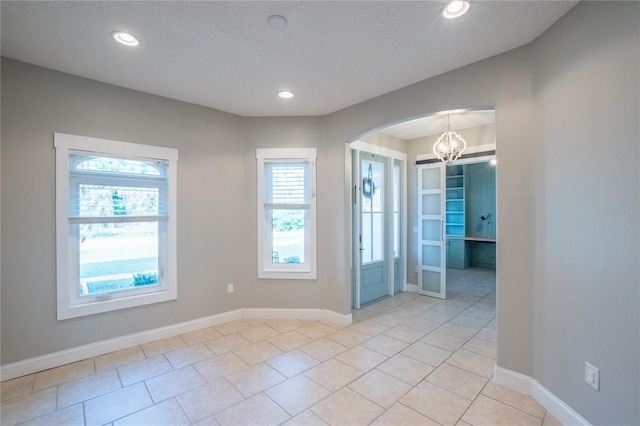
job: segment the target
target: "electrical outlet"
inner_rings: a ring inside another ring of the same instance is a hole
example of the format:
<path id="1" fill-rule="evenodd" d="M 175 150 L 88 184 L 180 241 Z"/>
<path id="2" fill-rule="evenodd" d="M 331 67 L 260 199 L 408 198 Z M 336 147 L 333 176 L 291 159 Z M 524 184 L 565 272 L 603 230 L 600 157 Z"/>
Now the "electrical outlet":
<path id="1" fill-rule="evenodd" d="M 228 285 L 227 283 L 227 293 L 230 294 L 234 293 L 234 285 L 233 283 L 229 283 Z"/>
<path id="2" fill-rule="evenodd" d="M 585 382 L 590 386 L 599 392 L 599 369 L 595 367 L 587 362 L 585 362 Z"/>

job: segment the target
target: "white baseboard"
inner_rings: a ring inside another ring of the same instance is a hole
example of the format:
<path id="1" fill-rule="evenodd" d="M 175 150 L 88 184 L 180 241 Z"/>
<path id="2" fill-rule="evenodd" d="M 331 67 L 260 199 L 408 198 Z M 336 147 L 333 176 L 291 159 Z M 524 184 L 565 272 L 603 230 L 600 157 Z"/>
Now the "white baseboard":
<path id="1" fill-rule="evenodd" d="M 591 426 L 590 423 L 533 378 L 496 366 L 494 372 L 494 381 L 499 384 L 506 386 L 532 396 L 535 399 L 549 412 L 564 425 L 570 425 Z"/>
<path id="2" fill-rule="evenodd" d="M 414 292 L 417 293 L 418 291 L 418 286 L 415 284 L 411 284 L 407 283 L 406 286 L 406 290 L 410 292 Z"/>
<path id="3" fill-rule="evenodd" d="M 176 324 L 93 343 L 0 366 L 0 379 L 4 381 L 78 361 L 134 346 L 143 344 L 235 320 L 242 319 L 303 319 L 324 320 L 343 325 L 349 325 L 352 321 L 351 314 L 345 315 L 325 309 L 275 309 L 250 308 L 231 311 Z"/>

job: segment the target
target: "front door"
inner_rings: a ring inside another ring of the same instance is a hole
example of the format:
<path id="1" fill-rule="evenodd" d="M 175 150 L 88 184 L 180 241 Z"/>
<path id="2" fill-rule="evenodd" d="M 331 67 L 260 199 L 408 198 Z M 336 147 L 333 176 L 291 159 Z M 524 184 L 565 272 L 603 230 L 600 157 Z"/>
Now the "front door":
<path id="1" fill-rule="evenodd" d="M 388 162 L 385 157 L 363 152 L 361 152 L 359 168 L 360 174 L 360 233 L 359 237 L 360 265 L 360 303 L 361 305 L 389 294 L 389 262 L 387 254 L 387 224 L 388 220 L 386 167 Z"/>
<path id="2" fill-rule="evenodd" d="M 444 163 L 436 163 L 417 165 L 418 177 L 417 181 L 418 189 L 419 235 L 418 258 L 418 292 L 427 295 L 444 299 L 446 295 L 446 254 L 445 231 L 445 196 L 446 180 Z"/>

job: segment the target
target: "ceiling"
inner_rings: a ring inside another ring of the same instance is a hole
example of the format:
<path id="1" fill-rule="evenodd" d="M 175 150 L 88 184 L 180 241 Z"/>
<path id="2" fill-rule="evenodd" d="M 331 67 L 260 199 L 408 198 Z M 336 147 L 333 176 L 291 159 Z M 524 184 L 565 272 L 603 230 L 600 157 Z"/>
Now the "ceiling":
<path id="1" fill-rule="evenodd" d="M 452 130 L 460 130 L 495 123 L 495 110 L 462 111 L 459 110 L 440 113 L 421 118 L 410 120 L 381 129 L 379 132 L 400 139 L 410 141 L 421 137 L 433 135 L 439 135 L 446 131 L 449 125 Z"/>
<path id="2" fill-rule="evenodd" d="M 440 14 L 444 1 L 163 1 L 3 1 L 1 5 L 1 50 L 3 56 L 111 84 L 213 108 L 244 116 L 288 116 L 325 115 L 405 86 L 518 47 L 531 42 L 575 5 L 578 1 L 474 1 L 468 13 L 457 20 L 446 20 Z M 117 44 L 110 35 L 115 30 L 129 31 L 140 39 L 139 47 L 130 48 Z M 289 24 L 283 28 L 272 28 L 266 18 L 274 14 L 285 15 Z M 286 89 L 296 93 L 293 99 L 279 99 L 277 92 Z"/>

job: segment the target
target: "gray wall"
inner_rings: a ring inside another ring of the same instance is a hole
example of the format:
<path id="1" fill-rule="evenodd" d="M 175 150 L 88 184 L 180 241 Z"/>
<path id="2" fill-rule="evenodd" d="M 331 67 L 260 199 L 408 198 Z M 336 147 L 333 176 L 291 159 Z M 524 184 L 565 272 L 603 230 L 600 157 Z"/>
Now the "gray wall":
<path id="1" fill-rule="evenodd" d="M 237 220 L 243 213 L 243 154 L 241 140 L 241 119 L 229 114 L 88 80 L 2 58 L 2 65 L 2 272 L 2 364 L 9 363 L 85 344 L 193 319 L 235 309 L 240 306 L 240 299 L 226 296 L 226 283 L 236 279 L 242 263 L 243 242 L 236 237 L 243 233 L 243 223 Z M 178 166 L 178 300 L 155 305 L 56 322 L 55 201 L 53 132 L 59 132 L 177 148 L 180 156 Z"/>
<path id="2" fill-rule="evenodd" d="M 639 273 L 640 215 L 639 185 L 640 125 L 640 4 L 636 2 L 580 4 L 545 34 L 534 44 L 533 79 L 535 130 L 537 145 L 536 213 L 538 262 L 535 283 L 534 345 L 534 377 L 593 424 L 639 424 L 640 357 L 639 350 L 640 320 L 638 313 L 640 278 Z M 601 389 L 597 392 L 584 384 L 584 364 L 586 360 L 600 369 Z"/>
<path id="3" fill-rule="evenodd" d="M 639 3 L 582 2 L 532 44 L 384 95 L 322 118 L 242 118 L 216 111 L 110 86 L 3 59 L 2 80 L 2 363 L 8 363 L 95 341 L 244 307 L 321 307 L 347 314 L 350 308 L 350 265 L 346 143 L 379 127 L 440 111 L 461 108 L 492 108 L 496 109 L 498 254 L 498 365 L 536 379 L 592 423 L 638 424 L 639 270 L 639 151 L 638 110 Z M 55 322 L 54 169 L 52 133 L 56 131 L 179 148 L 179 299 L 174 302 L 60 322 Z M 255 148 L 290 145 L 318 147 L 318 242 L 319 276 L 318 282 L 265 282 L 255 279 Z M 583 382 L 584 360 L 601 368 L 602 391 L 591 391 Z M 236 294 L 226 296 L 225 283 L 236 282 Z M 605 156 L 605 145 L 620 155 Z"/>

